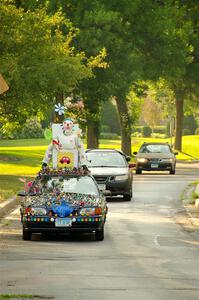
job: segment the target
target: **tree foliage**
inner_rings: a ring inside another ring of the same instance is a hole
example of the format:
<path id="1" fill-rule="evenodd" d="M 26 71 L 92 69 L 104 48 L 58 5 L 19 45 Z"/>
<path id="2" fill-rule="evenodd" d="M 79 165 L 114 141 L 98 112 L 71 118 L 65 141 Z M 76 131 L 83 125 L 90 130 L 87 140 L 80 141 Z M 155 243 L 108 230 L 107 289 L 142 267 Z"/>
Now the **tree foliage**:
<path id="1" fill-rule="evenodd" d="M 70 45 L 74 30 L 71 23 L 59 12 L 51 16 L 47 15 L 44 8 L 33 11 L 26 11 L 22 8 L 16 8 L 14 4 L 1 0 L 0 3 L 1 28 L 0 33 L 0 49 L 1 71 L 8 83 L 10 88 L 8 92 L 1 97 L 1 122 L 4 123 L 10 121 L 17 120 L 22 123 L 26 120 L 29 115 L 35 115 L 38 111 L 47 112 L 53 103 L 57 93 L 62 92 L 69 94 L 77 85 L 80 80 L 91 75 L 90 68 L 81 62 L 85 59 L 83 55 L 75 54 Z M 67 31 L 67 35 L 62 34 L 63 27 Z"/>

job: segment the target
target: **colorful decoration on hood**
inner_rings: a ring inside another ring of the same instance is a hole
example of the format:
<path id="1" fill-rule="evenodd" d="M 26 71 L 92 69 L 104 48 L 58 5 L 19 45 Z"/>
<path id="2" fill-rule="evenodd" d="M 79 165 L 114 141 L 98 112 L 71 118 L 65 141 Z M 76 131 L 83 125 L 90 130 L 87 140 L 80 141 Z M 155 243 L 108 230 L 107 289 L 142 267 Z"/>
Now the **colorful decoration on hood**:
<path id="1" fill-rule="evenodd" d="M 89 170 L 82 167 L 83 168 L 75 168 L 71 169 L 63 168 L 53 169 L 49 167 L 47 167 L 43 169 L 38 173 L 39 178 L 40 177 L 43 175 L 53 176 L 57 175 L 58 176 L 71 175 L 75 175 L 79 176 L 91 174 Z"/>
<path id="2" fill-rule="evenodd" d="M 55 112 L 59 113 L 58 114 L 58 115 L 62 116 L 60 115 L 64 115 L 65 107 L 59 103 L 57 104 L 55 104 Z"/>
<path id="3" fill-rule="evenodd" d="M 64 200 L 60 202 L 62 203 L 61 204 L 57 206 L 53 206 L 52 209 L 55 214 L 57 214 L 58 217 L 66 217 L 71 213 L 73 212 L 73 208 L 65 202 L 65 200 Z"/>
<path id="4" fill-rule="evenodd" d="M 56 207 L 54 206 L 59 206 L 64 202 L 72 208 L 77 207 L 95 207 L 99 205 L 101 201 L 99 198 L 94 195 L 89 194 L 89 195 L 85 194 L 69 193 L 63 193 L 65 192 L 59 193 L 54 192 L 46 194 L 33 196 L 28 197 L 25 201 L 24 204 L 25 208 L 30 207 L 41 207 L 49 209 L 54 208 Z"/>

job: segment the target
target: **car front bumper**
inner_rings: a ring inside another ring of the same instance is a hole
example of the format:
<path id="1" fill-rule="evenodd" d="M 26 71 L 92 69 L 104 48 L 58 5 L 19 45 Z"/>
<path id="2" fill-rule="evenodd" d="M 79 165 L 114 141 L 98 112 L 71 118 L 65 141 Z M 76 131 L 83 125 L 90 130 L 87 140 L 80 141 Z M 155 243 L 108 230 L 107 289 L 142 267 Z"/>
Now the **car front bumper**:
<path id="1" fill-rule="evenodd" d="M 79 221 L 75 222 L 72 222 L 72 225 L 68 227 L 56 227 L 55 225 L 55 221 L 50 221 L 50 219 L 47 221 L 34 221 L 32 220 L 36 218 L 25 218 L 30 220 L 29 221 L 27 220 L 22 222 L 23 226 L 23 230 L 28 232 L 35 233 L 63 233 L 78 232 L 87 233 L 100 230 L 103 226 L 105 222 L 105 217 L 103 216 L 96 216 L 92 218 L 87 217 L 88 221 L 84 219 L 87 219 L 80 216 Z M 90 221 L 88 220 L 91 219 Z"/>
<path id="2" fill-rule="evenodd" d="M 173 170 L 175 167 L 174 163 L 168 162 L 154 162 L 140 163 L 141 162 L 137 163 L 136 168 L 136 169 L 150 171 L 155 171 L 159 170 L 162 171 L 169 170 Z"/>

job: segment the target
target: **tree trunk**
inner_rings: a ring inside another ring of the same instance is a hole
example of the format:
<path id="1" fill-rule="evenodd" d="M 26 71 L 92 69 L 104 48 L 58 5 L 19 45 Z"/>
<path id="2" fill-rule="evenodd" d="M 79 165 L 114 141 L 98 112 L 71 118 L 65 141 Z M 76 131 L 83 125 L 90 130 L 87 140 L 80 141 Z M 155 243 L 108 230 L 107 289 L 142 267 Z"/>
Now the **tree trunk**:
<path id="1" fill-rule="evenodd" d="M 116 101 L 117 107 L 119 114 L 120 123 L 121 135 L 121 148 L 123 152 L 127 155 L 131 156 L 132 155 L 131 148 L 131 124 L 127 106 L 126 102 L 116 97 L 115 99 Z"/>
<path id="2" fill-rule="evenodd" d="M 182 137 L 183 119 L 183 106 L 184 102 L 182 97 L 178 95 L 176 95 L 176 119 L 175 141 L 175 149 L 181 151 L 182 151 Z"/>
<path id="3" fill-rule="evenodd" d="M 99 143 L 98 138 L 98 132 L 99 128 L 98 130 L 99 125 L 98 122 L 93 121 L 89 121 L 87 127 L 87 146 L 88 150 L 90 148 L 98 148 Z"/>

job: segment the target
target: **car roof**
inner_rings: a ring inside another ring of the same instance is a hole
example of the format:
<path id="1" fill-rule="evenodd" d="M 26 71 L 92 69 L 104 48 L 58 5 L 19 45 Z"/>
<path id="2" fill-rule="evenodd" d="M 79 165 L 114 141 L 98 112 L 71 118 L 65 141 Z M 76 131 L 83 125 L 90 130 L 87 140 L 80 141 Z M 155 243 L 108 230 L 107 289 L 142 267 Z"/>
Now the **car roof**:
<path id="1" fill-rule="evenodd" d="M 167 143 L 169 142 L 145 142 L 141 145 L 166 145 L 171 146 Z"/>
<path id="2" fill-rule="evenodd" d="M 125 156 L 125 154 L 120 150 L 112 148 L 99 148 L 101 149 L 97 148 L 89 148 L 91 149 L 88 149 L 84 152 L 88 153 L 86 152 L 115 152 Z"/>

